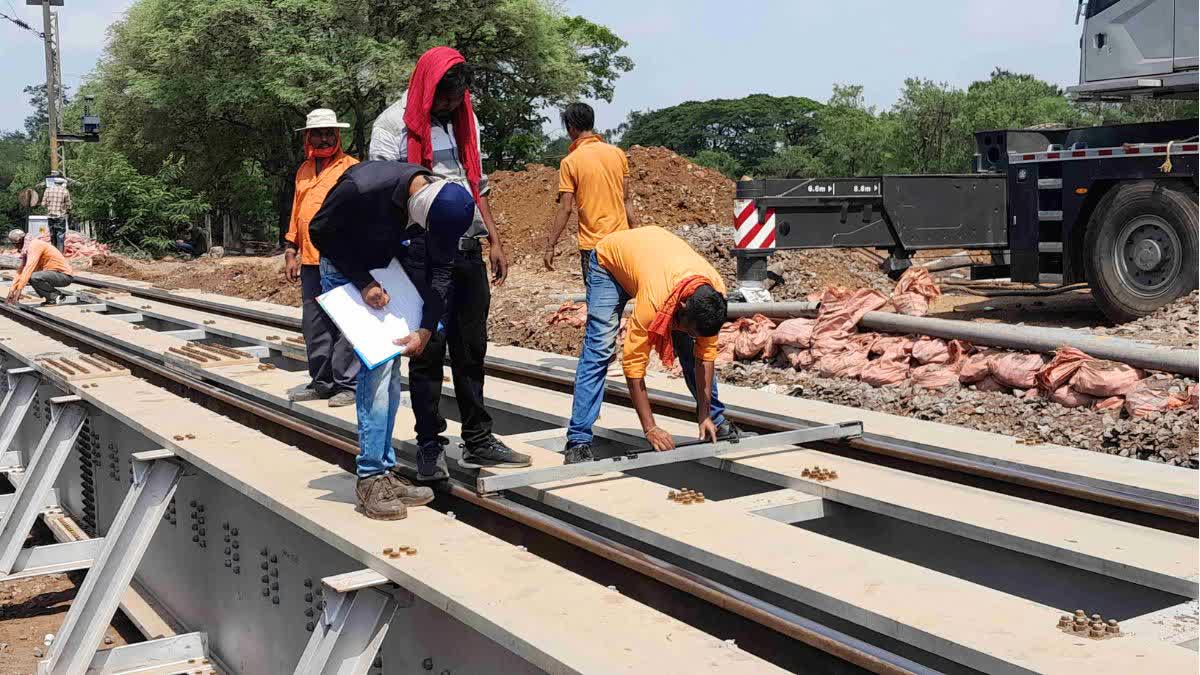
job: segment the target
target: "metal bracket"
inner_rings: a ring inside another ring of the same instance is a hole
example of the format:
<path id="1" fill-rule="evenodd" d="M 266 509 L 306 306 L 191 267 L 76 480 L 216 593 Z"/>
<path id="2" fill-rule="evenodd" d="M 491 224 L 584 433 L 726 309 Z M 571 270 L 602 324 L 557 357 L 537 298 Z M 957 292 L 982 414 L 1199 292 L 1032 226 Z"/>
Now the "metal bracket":
<path id="1" fill-rule="evenodd" d="M 782 452 L 794 450 L 795 445 L 811 442 L 862 436 L 862 422 L 844 422 L 838 424 L 824 425 L 713 443 L 696 441 L 678 445 L 674 450 L 662 452 L 645 451 L 587 462 L 517 471 L 510 471 L 477 478 L 477 490 L 481 495 L 538 484 L 607 473 L 709 458 L 732 452 L 765 449 L 775 449 Z"/>
<path id="2" fill-rule="evenodd" d="M 59 507 L 58 494 L 57 488 L 52 488 L 49 493 L 42 507 L 42 511 Z M 10 494 L 0 495 L 0 518 L 9 511 L 15 498 L 15 492 Z M 0 471 L 3 471 L 2 466 L 0 466 Z"/>
<path id="3" fill-rule="evenodd" d="M 27 414 L 40 382 L 40 376 L 34 368 L 26 367 L 6 370 L 6 376 L 8 387 L 2 403 L 0 403 L 0 453 L 7 453 L 21 423 Z"/>
<path id="4" fill-rule="evenodd" d="M 326 594 L 326 605 L 295 670 L 295 675 L 366 675 L 370 670 L 397 608 L 411 606 L 415 599 L 410 591 L 400 588 L 385 590 L 393 582 L 370 569 L 326 578 L 321 581 L 328 590 Z"/>
<path id="5" fill-rule="evenodd" d="M 214 673 L 218 672 L 208 658 L 207 634 L 202 632 L 192 632 L 114 648 L 96 652 L 85 673 L 109 675 L 132 675 L 136 673 Z"/>
<path id="6" fill-rule="evenodd" d="M 85 411 L 80 398 L 75 395 L 51 398 L 51 419 L 38 444 L 23 478 L 17 487 L 10 508 L 0 520 L 0 575 L 11 574 L 22 550 L 24 542 L 33 524 L 44 505 L 67 457 L 74 445 L 84 421 Z"/>
<path id="7" fill-rule="evenodd" d="M 133 458 L 135 480 L 126 495 L 90 571 L 87 575 L 45 660 L 39 663 L 38 673 L 42 675 L 74 675 L 84 673 L 96 657 L 95 651 L 119 604 L 121 594 L 126 590 L 176 489 L 182 466 L 169 451 L 153 451 L 149 453 L 136 453 Z"/>

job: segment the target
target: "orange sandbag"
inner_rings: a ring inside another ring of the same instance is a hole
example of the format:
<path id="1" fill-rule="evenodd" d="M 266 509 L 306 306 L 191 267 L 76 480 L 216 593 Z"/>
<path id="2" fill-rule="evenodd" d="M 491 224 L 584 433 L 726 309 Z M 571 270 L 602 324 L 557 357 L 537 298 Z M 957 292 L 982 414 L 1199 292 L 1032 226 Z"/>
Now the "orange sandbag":
<path id="1" fill-rule="evenodd" d="M 735 360 L 735 355 L 734 351 L 736 339 L 742 328 L 738 321 L 745 321 L 745 319 L 739 319 L 734 322 L 726 323 L 721 329 L 718 334 L 718 353 L 715 361 L 716 365 L 723 365 L 731 363 Z"/>
<path id="2" fill-rule="evenodd" d="M 911 346 L 911 340 L 893 343 L 886 350 L 881 357 L 871 361 L 860 371 L 859 376 L 862 381 L 877 387 L 901 384 L 906 380 L 910 371 L 910 363 L 909 350 Z M 891 338 L 881 338 L 874 343 L 876 345 Z"/>
<path id="3" fill-rule="evenodd" d="M 915 339 L 907 336 L 881 336 L 873 342 L 870 350 L 872 355 L 882 355 L 894 349 L 900 349 L 910 355 Z"/>
<path id="4" fill-rule="evenodd" d="M 998 382 L 993 376 L 989 375 L 973 383 L 978 391 L 991 392 L 1008 392 L 1012 389 Z M 961 382 L 961 374 L 960 379 Z"/>
<path id="5" fill-rule="evenodd" d="M 1042 369 L 1036 375 L 1037 384 L 1044 391 L 1057 393 L 1057 391 L 1069 383 L 1072 377 L 1084 362 L 1093 358 L 1076 348 L 1068 346 L 1060 346 L 1055 352 L 1053 359 Z"/>
<path id="6" fill-rule="evenodd" d="M 815 360 L 811 352 L 808 348 L 796 347 L 789 345 L 783 345 L 779 348 L 781 356 L 794 368 L 797 369 L 806 368 L 812 365 Z"/>
<path id="7" fill-rule="evenodd" d="M 873 333 L 865 333 L 852 335 L 846 342 L 846 348 L 840 352 L 825 355 L 816 360 L 815 367 L 820 374 L 827 377 L 858 377 L 861 371 L 868 363 L 871 346 L 878 336 Z"/>
<path id="8" fill-rule="evenodd" d="M 1044 366 L 1047 360 L 1040 354 L 1031 354 L 1011 352 L 998 356 L 990 361 L 989 366 L 990 375 L 1000 384 L 1013 389 L 1028 389 L 1036 386 L 1036 375 Z"/>
<path id="9" fill-rule="evenodd" d="M 990 376 L 990 363 L 997 356 L 996 352 L 989 350 L 984 350 L 965 358 L 960 365 L 959 372 L 960 382 L 965 384 L 976 383 Z"/>
<path id="10" fill-rule="evenodd" d="M 814 367 L 819 374 L 826 377 L 844 377 L 853 378 L 857 377 L 868 363 L 868 352 L 864 350 L 844 350 L 837 353 L 826 355 L 816 360 Z"/>
<path id="11" fill-rule="evenodd" d="M 1146 378 L 1137 382 L 1125 395 L 1124 409 L 1132 417 L 1144 417 L 1153 413 L 1163 412 L 1167 410 L 1173 397 L 1169 390 L 1173 381 L 1169 379 Z"/>
<path id="12" fill-rule="evenodd" d="M 951 361 L 950 349 L 946 341 L 942 339 L 928 336 L 922 336 L 917 339 L 912 348 L 912 358 L 920 364 L 945 364 Z"/>
<path id="13" fill-rule="evenodd" d="M 846 341 L 853 334 L 858 323 L 866 313 L 880 308 L 888 301 L 883 295 L 874 290 L 862 289 L 849 293 L 839 287 L 825 290 L 812 335 L 812 349 L 816 358 L 838 352 L 846 348 Z"/>
<path id="14" fill-rule="evenodd" d="M 750 319 L 738 319 L 746 322 L 745 327 L 736 338 L 734 346 L 734 353 L 736 358 L 744 360 L 754 359 L 762 355 L 770 342 L 775 323 L 764 315 L 756 314 Z"/>
<path id="15" fill-rule="evenodd" d="M 923 316 L 928 313 L 928 305 L 929 301 L 941 295 L 940 289 L 934 281 L 928 269 L 924 267 L 914 266 L 905 271 L 895 287 L 891 300 L 894 307 L 898 313 L 915 316 Z"/>
<path id="16" fill-rule="evenodd" d="M 771 335 L 771 339 L 767 346 L 765 356 L 770 359 L 782 346 L 788 346 L 806 349 L 810 347 L 815 319 L 794 318 L 785 320 L 779 324 Z"/>
<path id="17" fill-rule="evenodd" d="M 1125 394 L 1132 389 L 1143 376 L 1141 372 L 1129 365 L 1112 361 L 1091 359 L 1081 364 L 1071 380 L 1071 386 L 1077 391 L 1101 398 Z"/>
<path id="18" fill-rule="evenodd" d="M 1126 399 L 1122 396 L 1112 396 L 1099 401 L 1094 405 L 1094 409 L 1099 410 L 1120 410 L 1123 406 Z"/>
<path id="19" fill-rule="evenodd" d="M 1097 403 L 1097 398 L 1077 391 L 1067 384 L 1047 393 L 1048 398 L 1052 401 L 1069 408 L 1082 407 L 1090 407 Z"/>
<path id="20" fill-rule="evenodd" d="M 916 386 L 930 389 L 959 385 L 959 375 L 952 366 L 935 363 L 930 363 L 912 369 L 910 373 L 911 382 Z"/>
<path id="21" fill-rule="evenodd" d="M 554 325 L 563 323 L 576 328 L 584 326 L 587 316 L 587 308 L 586 304 L 567 301 L 562 304 L 547 320 L 547 325 Z"/>

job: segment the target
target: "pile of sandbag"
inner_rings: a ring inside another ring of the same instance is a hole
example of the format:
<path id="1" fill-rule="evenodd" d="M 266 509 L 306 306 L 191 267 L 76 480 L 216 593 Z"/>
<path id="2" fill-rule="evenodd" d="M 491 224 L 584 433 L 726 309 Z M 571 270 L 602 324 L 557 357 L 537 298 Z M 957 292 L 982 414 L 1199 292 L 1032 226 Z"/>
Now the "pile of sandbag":
<path id="1" fill-rule="evenodd" d="M 718 353 L 716 361 L 717 365 L 730 363 L 735 360 L 754 360 L 765 354 L 770 344 L 771 336 L 776 326 L 772 320 L 760 314 L 756 314 L 751 318 L 742 317 L 723 326 L 718 336 Z"/>
<path id="2" fill-rule="evenodd" d="M 928 312 L 930 301 L 943 294 L 927 268 L 919 266 L 914 266 L 907 269 L 897 283 L 890 300 L 897 313 L 914 316 L 925 316 Z"/>
<path id="3" fill-rule="evenodd" d="M 102 255 L 108 255 L 110 251 L 108 246 L 86 238 L 80 233 L 71 231 L 65 234 L 63 256 L 69 259 L 78 259 L 89 258 Z M 4 254 L 20 255 L 25 253 L 32 240 L 27 237 L 21 251 L 4 251 Z M 36 238 L 44 242 L 50 243 L 50 235 L 44 231 Z"/>

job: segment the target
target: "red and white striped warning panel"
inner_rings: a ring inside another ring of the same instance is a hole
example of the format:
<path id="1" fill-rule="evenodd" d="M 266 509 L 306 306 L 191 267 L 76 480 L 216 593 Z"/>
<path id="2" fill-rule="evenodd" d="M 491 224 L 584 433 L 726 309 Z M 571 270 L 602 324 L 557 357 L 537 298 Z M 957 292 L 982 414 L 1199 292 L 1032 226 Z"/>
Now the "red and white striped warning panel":
<path id="1" fill-rule="evenodd" d="M 1167 144 L 1128 144 L 1124 146 L 1073 150 L 1058 150 L 1030 153 L 1009 152 L 1009 163 L 1013 164 L 1048 161 L 1060 161 L 1116 157 L 1168 155 L 1197 154 L 1200 147 L 1197 143 L 1171 143 L 1169 154 Z"/>
<path id="2" fill-rule="evenodd" d="M 774 209 L 767 209 L 762 220 L 760 220 L 755 200 L 742 200 L 734 199 L 734 209 L 735 247 L 741 249 L 771 249 L 775 247 L 776 232 Z"/>

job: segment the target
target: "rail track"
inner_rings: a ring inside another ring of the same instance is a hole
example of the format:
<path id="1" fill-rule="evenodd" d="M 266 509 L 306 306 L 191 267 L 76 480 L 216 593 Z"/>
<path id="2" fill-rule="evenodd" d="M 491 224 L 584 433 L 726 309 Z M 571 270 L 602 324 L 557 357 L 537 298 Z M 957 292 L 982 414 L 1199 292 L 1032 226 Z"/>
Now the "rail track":
<path id="1" fill-rule="evenodd" d="M 622 587 L 642 583 L 678 592 L 664 600 L 659 590 L 643 589 L 637 597 L 679 617 L 696 612 L 695 603 L 707 605 L 730 617 L 721 627 L 739 636 L 745 649 L 792 669 L 796 663 L 769 653 L 791 640 L 828 655 L 831 672 L 859 669 L 879 673 L 960 671 L 978 668 L 980 664 L 908 644 L 904 638 L 859 629 L 836 616 L 730 574 L 728 569 L 698 563 L 655 541 L 648 541 L 525 492 L 483 497 L 472 488 L 472 475 L 455 470 L 436 503 L 440 510 L 479 514 L 472 524 L 497 531 L 533 532 L 594 557 L 608 574 L 620 567 Z M 968 454 L 870 432 L 855 440 L 822 444 L 821 449 L 834 455 L 881 464 L 916 477 L 947 481 L 1178 535 L 1195 537 L 1196 509 L 1194 501 L 1108 481 L 1087 479 L 1035 467 L 983 461 Z M 2 315 L 68 344 L 127 366 L 134 374 L 179 391 L 208 408 L 215 407 L 255 427 L 291 441 L 316 456 L 347 468 L 358 447 L 348 428 L 292 411 L 228 385 L 129 348 L 119 340 L 83 330 L 51 313 L 24 307 L 4 306 Z M 91 279 L 89 285 L 212 314 L 290 330 L 298 329 L 298 322 L 284 315 L 207 301 L 149 288 L 135 288 Z M 572 382 L 570 368 L 538 366 L 503 357 L 489 357 L 487 367 L 490 375 L 553 392 L 568 390 Z M 729 415 L 745 427 L 762 432 L 796 429 L 812 424 L 774 412 L 731 406 Z M 651 399 L 658 413 L 686 419 L 692 406 L 686 397 L 671 391 L 654 391 Z M 622 385 L 609 383 L 608 398 L 617 405 L 627 404 L 628 396 Z M 250 342 L 232 347 L 261 354 Z M 614 434 L 628 448 L 628 434 Z"/>

